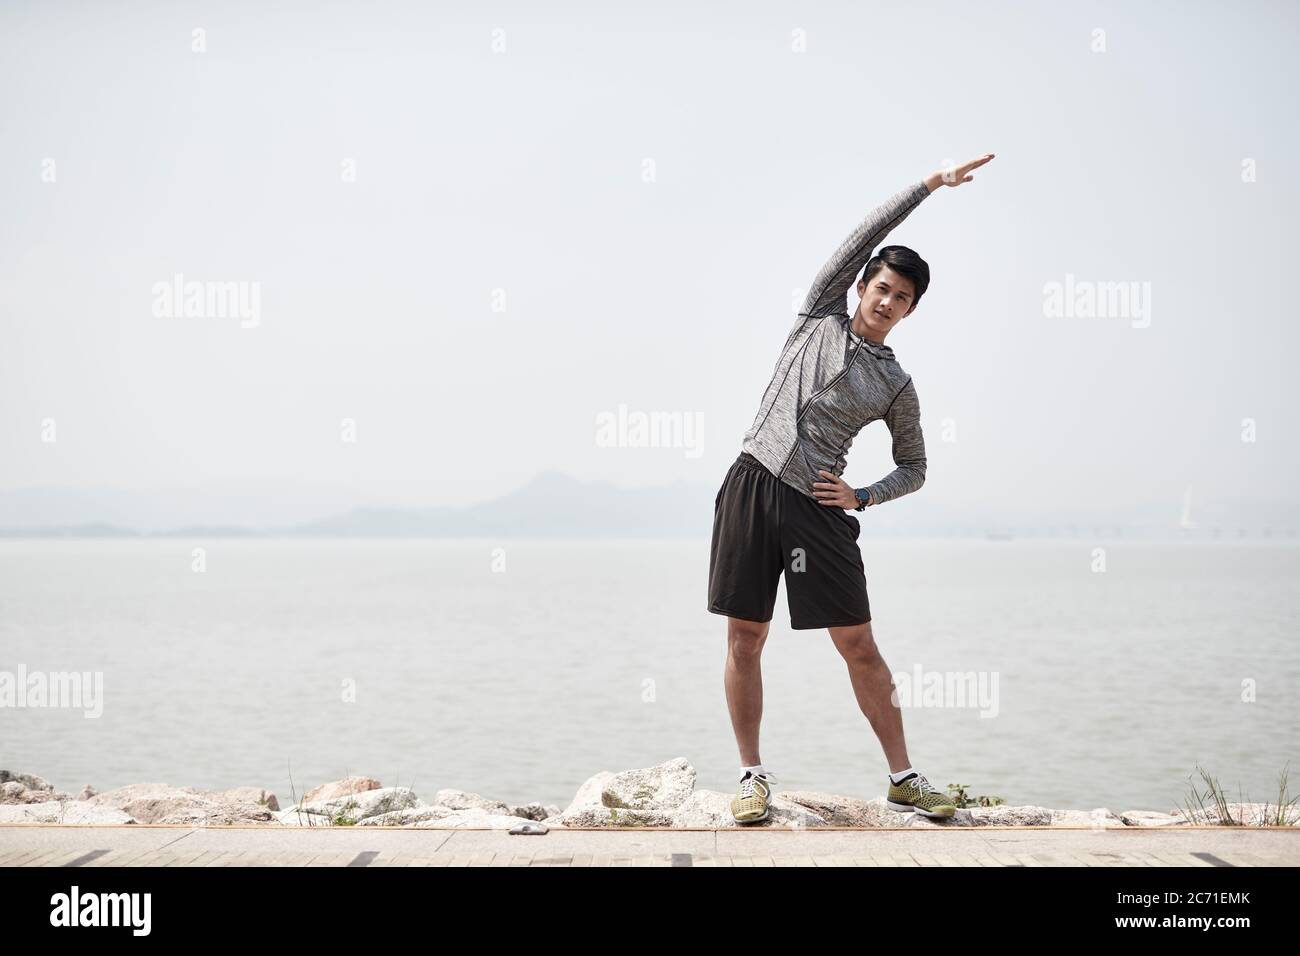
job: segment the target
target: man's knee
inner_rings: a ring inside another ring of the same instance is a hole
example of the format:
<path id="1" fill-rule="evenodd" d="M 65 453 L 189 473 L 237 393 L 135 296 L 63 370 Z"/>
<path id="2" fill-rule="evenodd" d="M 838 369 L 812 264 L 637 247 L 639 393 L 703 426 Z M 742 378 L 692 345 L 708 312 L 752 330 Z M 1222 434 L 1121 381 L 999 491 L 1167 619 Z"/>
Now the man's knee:
<path id="1" fill-rule="evenodd" d="M 850 662 L 869 661 L 879 657 L 870 621 L 863 624 L 844 627 L 835 627 L 829 628 L 834 644 L 845 659 Z"/>
<path id="2" fill-rule="evenodd" d="M 736 658 L 755 657 L 760 654 L 769 630 L 770 622 L 758 622 L 729 617 L 727 634 L 729 655 Z"/>

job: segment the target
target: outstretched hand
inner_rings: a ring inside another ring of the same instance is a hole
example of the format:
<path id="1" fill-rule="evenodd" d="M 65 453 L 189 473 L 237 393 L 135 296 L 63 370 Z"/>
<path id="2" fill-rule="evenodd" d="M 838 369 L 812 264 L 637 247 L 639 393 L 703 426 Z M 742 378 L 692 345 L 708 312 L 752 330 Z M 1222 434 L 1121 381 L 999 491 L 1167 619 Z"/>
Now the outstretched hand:
<path id="1" fill-rule="evenodd" d="M 814 496 L 818 499 L 820 504 L 827 506 L 837 506 L 845 509 L 856 508 L 859 503 L 854 489 L 840 478 L 825 470 L 819 468 L 817 472 L 828 480 L 813 482 Z"/>
<path id="2" fill-rule="evenodd" d="M 937 171 L 924 181 L 931 192 L 943 185 L 955 187 L 963 183 L 973 181 L 972 170 L 985 164 L 994 158 L 995 154 L 989 153 L 973 160 Z"/>

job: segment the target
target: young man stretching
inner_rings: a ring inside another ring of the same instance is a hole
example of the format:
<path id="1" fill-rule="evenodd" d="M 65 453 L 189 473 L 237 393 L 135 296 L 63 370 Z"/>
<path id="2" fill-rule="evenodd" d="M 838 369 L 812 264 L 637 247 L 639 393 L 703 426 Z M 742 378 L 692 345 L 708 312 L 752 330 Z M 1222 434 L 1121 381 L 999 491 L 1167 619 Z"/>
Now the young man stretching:
<path id="1" fill-rule="evenodd" d="M 727 616 L 726 694 L 741 761 L 741 786 L 730 808 L 738 823 L 766 820 L 775 777 L 762 767 L 758 748 L 763 693 L 759 658 L 773 615 L 778 579 L 784 570 L 792 629 L 826 628 L 847 664 L 856 699 L 882 746 L 890 769 L 886 806 L 931 817 L 951 817 L 956 806 L 909 763 L 899 709 L 892 703 L 893 679 L 874 642 L 863 564 L 857 542 L 861 525 L 843 509 L 863 510 L 920 489 L 925 479 L 926 462 L 916 387 L 883 340 L 915 308 L 929 284 L 929 266 L 910 248 L 888 245 L 873 257 L 874 247 L 936 189 L 972 181 L 971 171 L 994 158 L 989 155 L 936 173 L 896 194 L 864 219 L 822 267 L 790 332 L 754 420 L 716 498 L 709 573 L 708 611 Z M 866 424 L 882 418 L 891 432 L 894 471 L 870 486 L 854 489 L 841 478 L 852 439 Z M 864 267 L 855 316 L 849 318 L 845 298 L 853 278 Z"/>

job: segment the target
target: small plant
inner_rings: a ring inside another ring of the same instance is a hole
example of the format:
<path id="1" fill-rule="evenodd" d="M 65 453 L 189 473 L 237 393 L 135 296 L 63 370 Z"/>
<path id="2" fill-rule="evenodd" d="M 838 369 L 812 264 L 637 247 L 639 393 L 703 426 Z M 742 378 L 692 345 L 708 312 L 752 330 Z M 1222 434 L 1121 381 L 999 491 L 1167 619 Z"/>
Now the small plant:
<path id="1" fill-rule="evenodd" d="M 1300 818 L 1300 809 L 1296 805 L 1300 800 L 1300 795 L 1288 799 L 1288 763 L 1279 776 L 1277 804 L 1265 802 L 1254 821 L 1246 821 L 1248 798 L 1239 794 L 1238 804 L 1241 808 L 1241 814 L 1235 817 L 1224 791 L 1215 778 L 1197 764 L 1194 771 L 1199 774 L 1206 787 L 1204 792 L 1199 791 L 1190 774 L 1188 778 L 1190 791 L 1184 798 L 1184 809 L 1179 810 L 1191 824 L 1201 819 L 1225 826 L 1243 826 L 1249 823 L 1260 826 L 1290 826 Z"/>
<path id="2" fill-rule="evenodd" d="M 300 826 L 303 825 L 304 817 L 304 812 L 297 797 L 292 775 L 291 766 L 291 762 L 289 762 L 288 767 L 291 800 Z M 306 825 L 310 827 L 315 825 L 311 813 L 306 813 Z"/>
<path id="3" fill-rule="evenodd" d="M 340 810 L 331 820 L 331 825 L 336 826 L 351 826 L 356 824 L 357 819 L 347 813 L 350 810 L 355 810 L 359 808 L 359 804 L 354 800 L 350 798 Z"/>
<path id="4" fill-rule="evenodd" d="M 1300 800 L 1300 794 L 1287 801 L 1289 761 L 1279 776 L 1277 805 L 1271 810 L 1269 804 L 1265 803 L 1262 815 L 1264 825 L 1279 826 L 1289 826 L 1295 823 L 1300 815 L 1300 808 L 1295 807 Z"/>
<path id="5" fill-rule="evenodd" d="M 947 793 L 952 799 L 955 806 L 960 809 L 967 809 L 973 807 L 990 807 L 1005 804 L 1003 797 L 990 795 L 970 796 L 966 793 L 969 785 L 961 784 L 948 784 Z"/>
<path id="6" fill-rule="evenodd" d="M 1220 826 L 1242 826 L 1244 821 L 1233 817 L 1225 792 L 1216 779 L 1197 763 L 1194 767 L 1194 773 L 1199 773 L 1207 788 L 1203 793 L 1199 791 L 1191 775 L 1188 776 L 1190 791 L 1184 798 L 1184 813 L 1190 823 L 1195 823 L 1199 817 L 1209 820 L 1212 816 Z M 1212 809 L 1205 804 L 1207 798 L 1211 801 Z"/>

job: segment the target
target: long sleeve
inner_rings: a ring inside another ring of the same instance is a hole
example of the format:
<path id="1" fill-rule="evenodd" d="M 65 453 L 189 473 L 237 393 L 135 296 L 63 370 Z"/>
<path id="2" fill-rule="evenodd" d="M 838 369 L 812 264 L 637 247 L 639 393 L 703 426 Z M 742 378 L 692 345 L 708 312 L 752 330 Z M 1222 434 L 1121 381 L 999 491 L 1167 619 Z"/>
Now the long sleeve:
<path id="1" fill-rule="evenodd" d="M 846 296 L 854 278 L 871 257 L 877 245 L 896 226 L 906 218 L 930 192 L 923 181 L 907 187 L 870 212 L 839 246 L 817 275 L 807 296 L 801 315 L 817 316 L 842 312 L 846 306 Z"/>
<path id="2" fill-rule="evenodd" d="M 892 437 L 892 456 L 896 466 L 891 473 L 869 487 L 873 506 L 918 490 L 925 482 L 926 468 L 925 448 L 920 421 L 919 399 L 910 377 L 892 402 L 884 417 Z"/>

